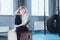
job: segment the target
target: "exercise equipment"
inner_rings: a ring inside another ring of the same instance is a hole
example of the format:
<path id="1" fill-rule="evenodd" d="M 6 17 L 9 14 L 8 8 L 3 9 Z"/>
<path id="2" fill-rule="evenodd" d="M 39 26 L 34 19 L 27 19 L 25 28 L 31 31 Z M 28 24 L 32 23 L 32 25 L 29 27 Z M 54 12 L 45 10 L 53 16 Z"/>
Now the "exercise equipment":
<path id="1" fill-rule="evenodd" d="M 50 17 L 49 18 L 47 21 L 47 30 L 51 33 L 58 33 L 58 15 L 53 15 Z"/>

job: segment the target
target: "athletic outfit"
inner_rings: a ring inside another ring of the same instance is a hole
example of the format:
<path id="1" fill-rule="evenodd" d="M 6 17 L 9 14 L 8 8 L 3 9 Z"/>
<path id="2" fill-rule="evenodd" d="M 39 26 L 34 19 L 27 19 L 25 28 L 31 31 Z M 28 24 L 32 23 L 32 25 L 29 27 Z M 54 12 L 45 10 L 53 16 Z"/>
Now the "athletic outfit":
<path id="1" fill-rule="evenodd" d="M 15 24 L 18 25 L 24 23 L 25 20 L 29 20 L 29 16 L 27 15 L 20 16 L 22 15 L 16 15 L 15 20 Z M 27 25 L 23 25 L 25 26 L 16 27 L 16 28 L 17 40 L 20 40 L 21 32 L 24 32 L 29 31 L 27 27 Z"/>

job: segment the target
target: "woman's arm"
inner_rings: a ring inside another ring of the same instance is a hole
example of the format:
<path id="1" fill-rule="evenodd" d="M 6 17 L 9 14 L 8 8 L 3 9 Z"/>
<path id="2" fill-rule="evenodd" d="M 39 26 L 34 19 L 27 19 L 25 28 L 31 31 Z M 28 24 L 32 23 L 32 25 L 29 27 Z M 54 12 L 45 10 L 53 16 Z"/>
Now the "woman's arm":
<path id="1" fill-rule="evenodd" d="M 23 23 L 18 25 L 14 25 L 15 28 L 18 27 L 26 25 L 29 25 L 27 24 L 31 21 L 27 20 Z"/>
<path id="2" fill-rule="evenodd" d="M 18 15 L 19 15 L 21 7 L 20 9 L 20 7 L 16 10 L 15 14 Z"/>
<path id="3" fill-rule="evenodd" d="M 17 9 L 15 13 L 17 15 L 19 15 L 20 12 L 19 11 L 21 10 Z"/>
<path id="4" fill-rule="evenodd" d="M 25 20 L 25 22 L 17 26 L 22 26 L 26 25 L 31 21 L 29 20 Z"/>
<path id="5" fill-rule="evenodd" d="M 16 11 L 15 13 L 16 15 L 20 15 L 20 6 Z M 15 28 L 19 26 L 15 24 L 14 27 Z"/>

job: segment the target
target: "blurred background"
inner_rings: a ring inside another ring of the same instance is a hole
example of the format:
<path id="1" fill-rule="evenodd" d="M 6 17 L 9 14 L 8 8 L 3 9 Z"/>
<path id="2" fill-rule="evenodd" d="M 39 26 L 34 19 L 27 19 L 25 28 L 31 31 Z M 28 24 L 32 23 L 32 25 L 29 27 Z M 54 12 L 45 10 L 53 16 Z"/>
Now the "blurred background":
<path id="1" fill-rule="evenodd" d="M 60 36 L 59 38 L 58 33 L 54 33 L 56 32 L 52 33 L 47 26 L 47 21 L 49 18 L 50 17 L 53 15 L 58 15 L 58 12 L 59 0 L 0 0 L 0 36 L 1 40 L 3 39 L 1 38 L 5 38 L 2 40 L 6 39 L 7 40 L 8 36 L 6 35 L 8 35 L 8 31 L 9 29 L 13 29 L 15 20 L 15 12 L 19 7 L 20 6 L 25 6 L 27 8 L 28 12 L 30 15 L 31 16 L 29 26 L 28 24 L 29 27 L 32 31 L 32 40 L 60 40 Z M 50 30 L 52 28 L 51 26 Z M 52 31 L 54 31 L 53 29 Z M 48 30 L 47 31 L 47 29 L 48 29 Z"/>

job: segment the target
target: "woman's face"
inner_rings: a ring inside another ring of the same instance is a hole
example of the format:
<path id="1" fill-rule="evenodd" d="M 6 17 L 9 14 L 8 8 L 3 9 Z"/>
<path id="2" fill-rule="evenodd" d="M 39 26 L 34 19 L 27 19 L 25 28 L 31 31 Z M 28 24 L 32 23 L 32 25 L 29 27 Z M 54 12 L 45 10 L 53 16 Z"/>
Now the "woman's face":
<path id="1" fill-rule="evenodd" d="M 20 11 L 21 14 L 24 14 L 25 13 L 25 9 L 23 7 Z"/>

